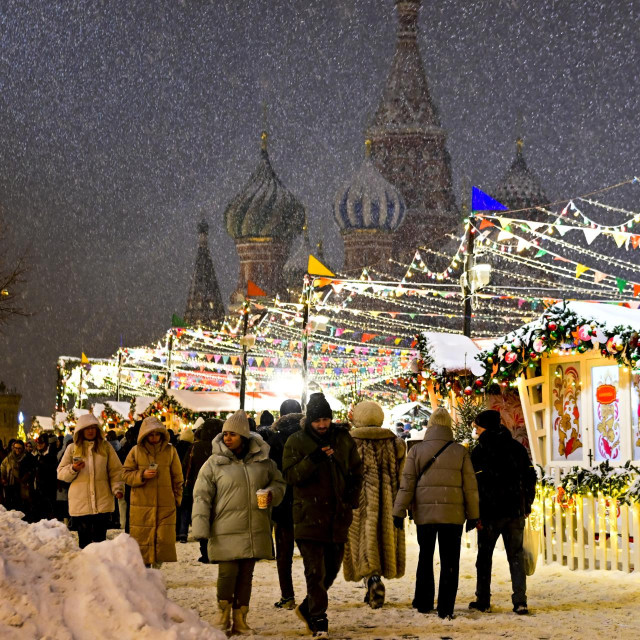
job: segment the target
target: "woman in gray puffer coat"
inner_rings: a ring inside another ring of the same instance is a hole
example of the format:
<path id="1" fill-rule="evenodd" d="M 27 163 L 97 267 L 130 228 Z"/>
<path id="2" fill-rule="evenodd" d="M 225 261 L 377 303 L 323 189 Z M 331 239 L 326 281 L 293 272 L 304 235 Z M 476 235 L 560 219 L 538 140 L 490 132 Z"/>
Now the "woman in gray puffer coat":
<path id="1" fill-rule="evenodd" d="M 245 412 L 240 410 L 225 421 L 221 433 L 213 439 L 211 456 L 200 470 L 195 484 L 192 517 L 193 535 L 197 538 L 209 538 L 208 553 L 210 561 L 218 563 L 217 593 L 219 612 L 217 624 L 222 630 L 241 635 L 255 633 L 246 623 L 254 566 L 258 559 L 273 558 L 270 515 L 271 509 L 259 509 L 256 492 L 262 489 L 268 491 L 267 500 L 270 505 L 278 505 L 285 494 L 286 485 L 274 461 L 269 458 L 269 447 L 258 434 L 250 432 L 249 423 Z"/>
<path id="2" fill-rule="evenodd" d="M 468 449 L 454 441 L 451 418 L 445 408 L 437 408 L 430 418 L 424 440 L 410 449 L 402 475 L 401 485 L 395 500 L 393 512 L 395 525 L 401 529 L 407 509 L 411 507 L 416 525 L 420 552 L 416 575 L 415 595 L 412 605 L 422 613 L 428 613 L 434 609 L 435 590 L 433 568 L 433 557 L 436 539 L 438 539 L 441 569 L 438 593 L 437 610 L 440 618 L 452 618 L 458 586 L 459 562 L 463 522 L 468 521 L 467 529 L 476 527 L 479 516 L 479 504 L 477 484 Z"/>

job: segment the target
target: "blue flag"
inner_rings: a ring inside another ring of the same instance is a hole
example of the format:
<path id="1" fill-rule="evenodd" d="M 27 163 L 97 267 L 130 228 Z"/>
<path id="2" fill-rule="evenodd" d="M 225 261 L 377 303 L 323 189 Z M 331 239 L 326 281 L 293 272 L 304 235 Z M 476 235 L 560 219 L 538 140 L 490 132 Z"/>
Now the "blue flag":
<path id="1" fill-rule="evenodd" d="M 472 205 L 471 207 L 472 211 L 497 211 L 508 210 L 508 207 L 499 202 L 473 185 L 472 190 Z"/>

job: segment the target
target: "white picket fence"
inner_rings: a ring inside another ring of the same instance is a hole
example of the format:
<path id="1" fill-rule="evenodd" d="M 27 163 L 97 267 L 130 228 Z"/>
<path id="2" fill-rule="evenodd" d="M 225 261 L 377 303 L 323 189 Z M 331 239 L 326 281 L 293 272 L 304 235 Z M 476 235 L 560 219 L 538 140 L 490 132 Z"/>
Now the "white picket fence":
<path id="1" fill-rule="evenodd" d="M 543 538 L 542 551 L 546 565 L 555 561 L 573 570 L 580 569 L 621 571 L 625 572 L 640 571 L 640 504 L 636 503 L 632 505 L 620 504 L 614 499 L 600 494 L 596 496 L 571 496 L 572 502 L 559 503 L 553 494 L 542 497 Z"/>

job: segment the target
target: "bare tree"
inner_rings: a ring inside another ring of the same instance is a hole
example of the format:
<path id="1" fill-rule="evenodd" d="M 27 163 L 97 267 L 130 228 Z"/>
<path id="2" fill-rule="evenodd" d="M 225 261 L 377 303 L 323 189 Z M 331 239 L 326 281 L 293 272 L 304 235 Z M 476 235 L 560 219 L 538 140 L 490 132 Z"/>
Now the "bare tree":
<path id="1" fill-rule="evenodd" d="M 12 258 L 4 245 L 6 241 L 5 229 L 0 225 L 0 237 L 3 241 L 0 245 L 0 330 L 5 326 L 16 316 L 21 316 L 25 317 L 30 315 L 23 305 L 22 292 L 22 286 L 26 281 L 26 274 L 28 270 L 28 255 L 26 251 L 16 258 Z"/>

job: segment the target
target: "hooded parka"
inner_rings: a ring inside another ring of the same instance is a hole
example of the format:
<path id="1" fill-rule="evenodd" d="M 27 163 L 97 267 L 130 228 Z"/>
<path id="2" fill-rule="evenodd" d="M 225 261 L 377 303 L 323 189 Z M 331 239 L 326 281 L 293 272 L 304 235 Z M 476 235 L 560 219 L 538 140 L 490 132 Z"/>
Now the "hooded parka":
<path id="1" fill-rule="evenodd" d="M 57 468 L 57 479 L 69 483 L 68 496 L 69 516 L 82 516 L 113 512 L 115 507 L 114 495 L 124 491 L 122 476 L 122 466 L 116 452 L 106 441 L 97 421 L 83 425 L 77 424 L 73 436 L 73 444 L 68 445 Z M 85 428 L 96 427 L 96 438 L 92 441 L 85 440 L 79 443 L 81 433 Z M 73 456 L 81 456 L 86 465 L 77 472 L 73 470 Z"/>
<path id="2" fill-rule="evenodd" d="M 423 469 L 444 444 L 454 439 L 451 427 L 442 425 L 434 425 L 428 427 L 423 441 L 416 444 L 409 450 L 401 479 L 401 486 L 396 498 L 393 512 L 394 516 L 405 517 L 407 509 L 412 508 L 414 522 L 418 525 L 425 524 L 463 524 L 466 519 L 479 519 L 478 489 L 475 474 L 468 450 L 460 444 L 454 442 L 441 454 L 425 473 L 418 479 Z"/>
<path id="3" fill-rule="evenodd" d="M 183 475 L 180 460 L 175 448 L 170 444 L 167 429 L 157 420 L 148 418 L 142 423 L 136 445 L 129 453 L 123 468 L 123 477 L 125 482 L 132 487 L 130 510 L 130 534 L 138 543 L 145 564 L 177 561 L 176 548 L 176 509 L 182 498 Z M 154 461 L 158 465 L 155 478 L 144 479 L 142 474 Z M 153 445 L 146 440 L 147 436 L 155 432 L 159 433 L 163 436 L 159 444 Z"/>
<path id="4" fill-rule="evenodd" d="M 270 490 L 272 497 L 272 506 L 278 505 L 284 496 L 286 485 L 274 461 L 269 458 L 269 447 L 258 434 L 251 432 L 248 438 L 248 449 L 242 458 L 237 457 L 224 443 L 222 433 L 216 436 L 212 444 L 212 455 L 200 469 L 194 489 L 194 500 L 192 512 L 192 531 L 195 538 L 209 538 L 208 557 L 214 562 L 248 559 L 273 559 L 270 515 L 271 509 L 258 509 L 256 492 L 260 489 Z"/>
<path id="5" fill-rule="evenodd" d="M 406 446 L 403 440 L 387 429 L 376 425 L 354 428 L 350 433 L 354 441 L 363 464 L 363 486 L 360 492 L 358 508 L 353 511 L 353 521 L 350 525 L 343 566 L 344 578 L 348 581 L 358 581 L 373 574 L 390 579 L 403 577 L 405 570 L 405 544 L 404 531 L 394 527 L 392 512 L 406 453 Z"/>

